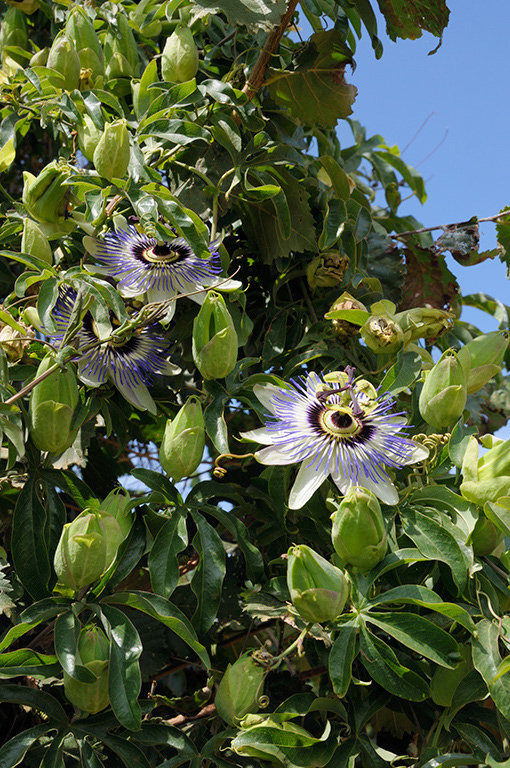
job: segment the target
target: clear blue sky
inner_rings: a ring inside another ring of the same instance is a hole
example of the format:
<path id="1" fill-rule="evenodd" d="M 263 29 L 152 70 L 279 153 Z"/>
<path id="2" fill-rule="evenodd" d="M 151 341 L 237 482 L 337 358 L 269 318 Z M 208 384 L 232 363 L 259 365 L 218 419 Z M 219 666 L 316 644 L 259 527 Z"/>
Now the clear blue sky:
<path id="1" fill-rule="evenodd" d="M 386 35 L 383 19 L 379 16 L 379 37 L 383 40 L 384 52 L 381 60 L 376 60 L 365 29 L 355 55 L 357 67 L 354 73 L 348 72 L 347 80 L 359 89 L 352 116 L 366 127 L 368 135 L 380 133 L 389 145 L 398 145 L 406 162 L 417 167 L 425 179 L 428 199 L 423 206 L 414 198 L 403 205 L 400 212 L 414 215 L 426 226 L 464 221 L 476 214 L 480 217 L 493 215 L 510 202 L 510 163 L 506 146 L 510 119 L 510 48 L 508 34 L 510 27 L 510 3 L 506 0 L 492 0 L 483 4 L 472 0 L 449 0 L 450 21 L 444 35 L 442 47 L 433 56 L 426 55 L 437 45 L 437 39 L 426 32 L 420 40 L 392 42 Z M 447 255 L 448 266 L 457 277 L 463 294 L 482 291 L 510 304 L 510 286 L 505 267 L 498 259 L 472 267 L 462 267 Z M 477 323 L 484 331 L 496 329 L 497 324 L 479 310 L 465 310 L 462 319 Z M 480 250 L 494 248 L 496 244 L 494 224 L 481 224 Z M 344 125 L 339 128 L 342 145 L 351 143 L 349 127 Z"/>

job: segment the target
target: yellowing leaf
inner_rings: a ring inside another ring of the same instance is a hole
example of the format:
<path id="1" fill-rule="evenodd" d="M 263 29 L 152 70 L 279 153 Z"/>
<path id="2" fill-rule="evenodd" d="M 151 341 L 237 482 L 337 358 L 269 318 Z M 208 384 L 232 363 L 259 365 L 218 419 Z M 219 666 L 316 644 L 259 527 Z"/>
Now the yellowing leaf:
<path id="1" fill-rule="evenodd" d="M 0 150 L 0 173 L 2 173 L 8 169 L 11 165 L 15 158 L 16 154 L 14 143 L 14 138 L 10 138 Z"/>

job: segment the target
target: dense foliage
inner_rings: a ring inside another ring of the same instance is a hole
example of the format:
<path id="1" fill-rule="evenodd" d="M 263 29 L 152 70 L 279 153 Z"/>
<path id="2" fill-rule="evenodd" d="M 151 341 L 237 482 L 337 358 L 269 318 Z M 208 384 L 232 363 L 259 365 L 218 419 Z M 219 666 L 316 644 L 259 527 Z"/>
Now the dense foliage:
<path id="1" fill-rule="evenodd" d="M 462 297 L 443 255 L 449 251 L 465 267 L 510 252 L 510 215 L 496 215 L 499 250 L 479 253 L 476 218 L 444 228 L 439 239 L 400 209 L 410 193 L 425 202 L 424 181 L 381 136 L 368 137 L 355 118 L 354 55 L 360 34 L 371 36 L 376 61 L 383 53 L 369 0 L 112 0 L 9 0 L 0 26 L 0 246 L 0 429 L 2 433 L 0 523 L 0 767 L 231 766 L 418 766 L 507 765 L 510 732 L 510 586 L 510 450 L 494 433 L 510 418 L 508 307 L 483 293 Z M 442 0 L 414 3 L 378 0 L 391 39 L 416 38 L 425 30 L 440 39 L 450 13 Z M 486 335 L 462 319 L 462 305 L 476 306 L 497 318 L 501 329 Z M 343 147 L 334 130 L 340 119 L 352 126 L 352 144 Z"/>

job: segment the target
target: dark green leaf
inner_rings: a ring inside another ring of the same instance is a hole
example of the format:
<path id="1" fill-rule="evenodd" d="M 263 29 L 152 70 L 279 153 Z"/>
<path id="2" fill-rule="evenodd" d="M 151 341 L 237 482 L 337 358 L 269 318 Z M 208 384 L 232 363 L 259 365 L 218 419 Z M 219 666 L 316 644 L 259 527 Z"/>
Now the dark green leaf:
<path id="1" fill-rule="evenodd" d="M 428 687 L 424 679 L 414 672 L 401 664 L 390 647 L 366 628 L 362 626 L 360 638 L 361 659 L 369 674 L 375 681 L 389 692 L 396 696 L 413 701 L 423 701 L 429 694 Z"/>
<path id="2" fill-rule="evenodd" d="M 459 544 L 451 533 L 430 517 L 409 506 L 401 513 L 401 517 L 405 533 L 412 539 L 424 556 L 445 562 L 451 568 L 453 577 L 458 589 L 459 593 L 463 593 L 467 579 L 467 568 Z"/>
<path id="3" fill-rule="evenodd" d="M 12 536 L 12 555 L 17 574 L 28 592 L 37 600 L 46 597 L 50 591 L 48 586 L 52 577 L 53 572 L 50 564 L 49 545 L 47 537 L 47 512 L 39 497 L 37 477 L 30 475 L 19 496 L 14 510 Z"/>
<path id="4" fill-rule="evenodd" d="M 134 591 L 127 593 L 116 593 L 103 599 L 101 603 L 110 603 L 124 605 L 146 613 L 167 626 L 185 642 L 199 657 L 207 668 L 211 667 L 210 662 L 206 649 L 198 640 L 194 630 L 186 616 L 177 608 L 162 597 L 147 592 Z"/>
<path id="5" fill-rule="evenodd" d="M 72 611 L 69 611 L 60 615 L 57 620 L 55 625 L 54 636 L 55 652 L 62 667 L 71 677 L 81 682 L 88 683 L 94 682 L 96 678 L 94 674 L 78 662 L 76 657 L 78 640 L 82 626 L 79 621 Z"/>
<path id="6" fill-rule="evenodd" d="M 474 665 L 483 678 L 498 709 L 505 718 L 510 718 L 510 676 L 505 675 L 495 680 L 501 660 L 498 646 L 500 630 L 497 624 L 484 619 L 477 624 L 478 637 L 473 640 L 472 649 Z"/>
<path id="7" fill-rule="evenodd" d="M 168 599 L 176 587 L 179 578 L 178 555 L 187 545 L 188 539 L 186 525 L 186 517 L 175 510 L 171 517 L 158 532 L 155 539 L 148 558 L 148 563 L 152 587 L 154 592 Z"/>
<path id="8" fill-rule="evenodd" d="M 158 472 L 141 468 L 135 468 L 131 474 L 136 478 L 153 490 L 159 492 L 165 500 L 171 503 L 179 503 L 180 499 L 178 492 L 167 477 Z"/>
<path id="9" fill-rule="evenodd" d="M 0 678 L 9 678 L 16 677 L 21 675 L 25 676 L 29 675 L 34 676 L 38 675 L 50 677 L 60 674 L 60 667 L 56 656 L 42 654 L 27 648 L 22 649 L 0 654 Z"/>
<path id="10" fill-rule="evenodd" d="M 193 540 L 193 544 L 200 557 L 200 561 L 191 581 L 191 587 L 197 598 L 198 605 L 192 619 L 193 624 L 199 635 L 205 634 L 212 625 L 217 614 L 221 598 L 221 590 L 226 569 L 225 560 L 225 550 L 221 539 L 213 527 L 199 514 L 192 512 L 193 519 L 197 527 L 197 532 Z"/>
<path id="11" fill-rule="evenodd" d="M 24 730 L 5 743 L 0 750 L 0 766 L 3 768 L 13 768 L 21 762 L 32 745 L 41 737 L 54 727 L 50 723 L 46 722 Z"/>
<path id="12" fill-rule="evenodd" d="M 141 688 L 141 674 L 138 660 L 143 650 L 138 633 L 132 623 L 125 614 L 116 608 L 103 605 L 102 612 L 106 619 L 108 624 L 110 643 L 110 656 L 108 682 L 111 706 L 120 723 L 126 728 L 133 731 L 138 731 L 141 726 L 141 711 L 138 699 Z"/>
<path id="13" fill-rule="evenodd" d="M 382 380 L 380 387 L 380 392 L 389 392 L 396 395 L 410 387 L 415 381 L 421 372 L 422 360 L 418 353 L 401 351 L 398 354 L 396 363 L 391 367 Z"/>
<path id="14" fill-rule="evenodd" d="M 214 507 L 208 506 L 207 512 L 218 519 L 232 534 L 235 538 L 240 549 L 244 556 L 246 565 L 246 572 L 248 579 L 255 583 L 260 583 L 264 578 L 264 562 L 260 551 L 251 543 L 248 530 L 244 523 L 238 519 L 231 513 L 224 510 L 219 507 Z M 223 489 L 223 485 L 218 488 L 219 495 L 223 495 L 219 492 Z"/>
<path id="15" fill-rule="evenodd" d="M 285 12 L 286 6 L 284 0 L 275 0 L 270 3 L 263 0 L 196 0 L 195 5 L 199 8 L 203 9 L 209 12 L 222 12 L 228 20 L 230 24 L 237 25 L 245 25 L 249 27 L 256 27 L 269 28 L 278 23 Z"/>
<path id="16" fill-rule="evenodd" d="M 337 198 L 342 201 L 346 202 L 349 198 L 354 185 L 353 181 L 351 179 L 333 157 L 325 155 L 318 158 L 327 173 L 330 179 Z"/>
<path id="17" fill-rule="evenodd" d="M 337 629 L 337 636 L 330 651 L 329 660 L 329 675 L 335 692 L 340 698 L 344 697 L 351 682 L 352 666 L 356 653 L 356 642 L 357 630 L 353 624 L 344 624 Z"/>
<path id="18" fill-rule="evenodd" d="M 67 723 L 67 717 L 62 707 L 56 698 L 44 691 L 19 685 L 5 683 L 0 683 L 0 701 L 14 703 L 42 712 L 52 720 L 59 724 L 63 724 Z"/>
<path id="19" fill-rule="evenodd" d="M 366 615 L 366 621 L 375 625 L 407 647 L 445 667 L 454 668 L 460 659 L 457 644 L 453 637 L 430 621 L 419 615 L 410 613 L 395 613 L 371 613 Z"/>

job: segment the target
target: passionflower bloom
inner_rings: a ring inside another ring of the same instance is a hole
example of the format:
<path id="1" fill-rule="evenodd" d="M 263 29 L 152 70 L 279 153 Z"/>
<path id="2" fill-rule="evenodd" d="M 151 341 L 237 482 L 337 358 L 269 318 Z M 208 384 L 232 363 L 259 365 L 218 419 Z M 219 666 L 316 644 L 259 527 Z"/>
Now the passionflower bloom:
<path id="1" fill-rule="evenodd" d="M 344 495 L 353 485 L 371 490 L 384 503 L 393 505 L 398 502 L 398 493 L 387 472 L 386 467 L 397 468 L 424 460 L 428 455 L 428 450 L 401 435 L 406 426 L 402 413 L 393 413 L 394 399 L 388 393 L 378 396 L 374 387 L 367 380 L 353 381 L 354 369 L 348 367 L 344 372 L 330 373 L 322 378 L 313 372 L 293 380 L 291 385 L 279 387 L 269 383 L 254 385 L 254 393 L 270 414 L 265 427 L 246 432 L 242 436 L 268 446 L 255 453 L 257 460 L 266 465 L 285 465 L 302 462 L 290 494 L 289 505 L 291 509 L 300 509 L 329 476 Z"/>
<path id="2" fill-rule="evenodd" d="M 88 387 L 98 387 L 110 379 L 126 400 L 139 409 L 156 413 L 156 406 L 146 386 L 157 376 L 176 374 L 179 368 L 166 360 L 169 344 L 160 331 L 160 327 L 156 324 L 138 329 L 128 338 L 117 340 L 106 340 L 98 346 L 97 343 L 102 337 L 90 311 L 84 315 L 82 326 L 73 341 L 78 351 L 84 350 L 78 361 L 78 376 Z M 52 312 L 58 332 L 53 336 L 57 340 L 61 340 L 69 323 L 77 292 L 70 288 L 62 290 Z"/>
<path id="3" fill-rule="evenodd" d="M 242 285 L 239 281 L 221 279 L 218 275 L 221 270 L 218 253 L 214 248 L 214 243 L 210 247 L 211 255 L 209 259 L 198 258 L 192 249 L 183 238 L 176 238 L 170 241 L 162 241 L 138 232 L 135 227 L 129 226 L 127 231 L 121 229 L 107 233 L 103 240 L 87 237 L 85 241 L 88 251 L 104 265 L 95 269 L 118 280 L 118 289 L 123 297 L 132 297 L 146 294 L 149 302 L 165 301 L 179 294 L 190 293 L 190 298 L 200 304 L 204 301 L 208 289 L 213 288 L 224 291 L 234 291 Z M 175 310 L 175 301 L 166 316 L 166 320 L 170 320 Z"/>

